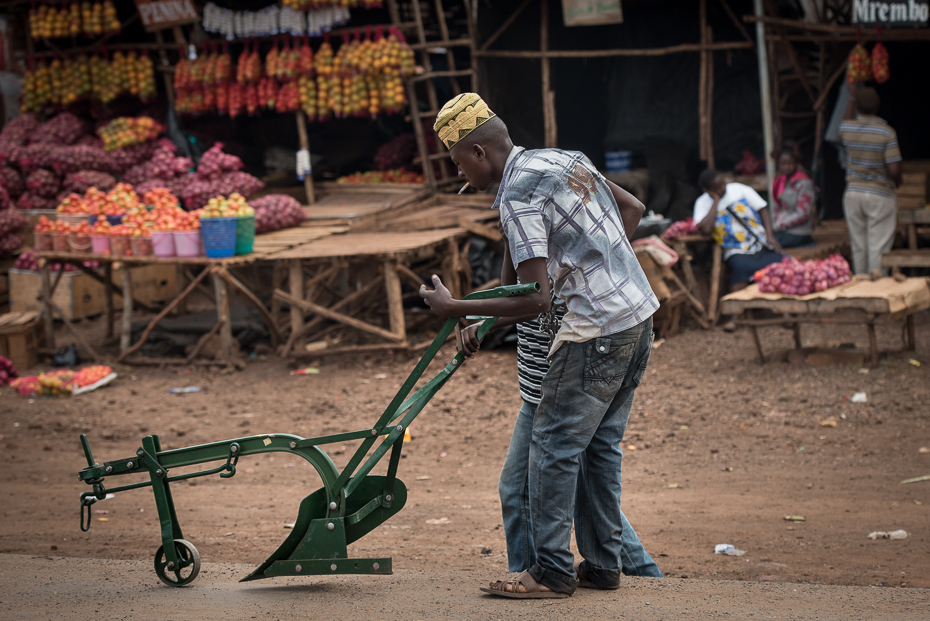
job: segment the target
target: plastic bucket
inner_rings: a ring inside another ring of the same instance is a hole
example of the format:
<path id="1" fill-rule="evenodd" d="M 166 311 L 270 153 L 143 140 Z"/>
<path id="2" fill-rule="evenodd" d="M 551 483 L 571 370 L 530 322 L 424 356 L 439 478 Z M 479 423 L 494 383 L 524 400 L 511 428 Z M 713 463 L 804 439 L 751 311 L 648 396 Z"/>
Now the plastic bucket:
<path id="1" fill-rule="evenodd" d="M 168 258 L 176 256 L 175 247 L 174 235 L 172 231 L 153 231 L 151 237 L 154 255 L 163 258 Z"/>
<path id="2" fill-rule="evenodd" d="M 57 252 L 71 252 L 71 248 L 68 242 L 69 233 L 60 233 L 56 232 L 51 234 L 53 242 L 53 250 Z"/>
<path id="3" fill-rule="evenodd" d="M 201 234 L 199 230 L 191 230 L 189 231 L 174 231 L 173 236 L 176 256 L 181 257 L 197 257 L 201 255 Z"/>
<path id="4" fill-rule="evenodd" d="M 84 222 L 87 222 L 88 216 L 86 213 L 71 214 L 59 213 L 57 217 L 57 221 L 65 222 L 69 224 L 80 224 Z"/>
<path id="5" fill-rule="evenodd" d="M 111 226 L 117 225 L 122 223 L 123 215 L 107 215 L 106 218 Z"/>
<path id="6" fill-rule="evenodd" d="M 609 151 L 605 152 L 606 173 L 611 173 L 630 172 L 632 164 L 632 151 L 619 150 L 617 151 Z"/>
<path id="7" fill-rule="evenodd" d="M 113 254 L 117 256 L 129 256 L 133 255 L 131 243 L 131 236 L 125 235 L 111 236 Z"/>
<path id="8" fill-rule="evenodd" d="M 89 235 L 71 234 L 67 237 L 71 252 L 87 254 L 92 252 L 92 241 Z"/>
<path id="9" fill-rule="evenodd" d="M 132 236 L 130 239 L 132 254 L 134 256 L 153 256 L 153 241 L 151 237 L 139 236 Z"/>
<path id="10" fill-rule="evenodd" d="M 255 215 L 252 216 L 242 216 L 237 219 L 235 255 L 241 255 L 250 254 L 253 250 L 256 231 Z"/>
<path id="11" fill-rule="evenodd" d="M 111 239 L 109 235 L 91 235 L 92 251 L 95 254 L 111 254 Z"/>
<path id="12" fill-rule="evenodd" d="M 38 232 L 40 231 L 34 232 L 35 246 L 35 251 L 50 251 L 54 249 L 53 240 L 53 234 L 48 231 Z"/>
<path id="13" fill-rule="evenodd" d="M 201 221 L 201 229 L 203 240 L 204 251 L 207 257 L 214 258 L 227 258 L 235 255 L 236 247 L 236 235 L 238 220 L 237 216 L 228 218 L 206 218 Z"/>

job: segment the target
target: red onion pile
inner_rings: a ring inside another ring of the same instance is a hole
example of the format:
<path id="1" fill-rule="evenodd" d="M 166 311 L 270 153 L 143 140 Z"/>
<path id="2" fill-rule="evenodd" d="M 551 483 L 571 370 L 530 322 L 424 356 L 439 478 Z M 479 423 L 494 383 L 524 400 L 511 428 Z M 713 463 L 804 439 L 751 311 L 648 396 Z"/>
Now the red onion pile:
<path id="1" fill-rule="evenodd" d="M 12 361 L 0 355 L 0 387 L 1 387 L 18 377 L 18 373 L 13 364 Z"/>
<path id="2" fill-rule="evenodd" d="M 35 194 L 44 198 L 54 198 L 60 190 L 60 182 L 58 176 L 51 171 L 43 168 L 39 168 L 32 172 L 26 179 L 26 185 L 27 189 Z"/>
<path id="3" fill-rule="evenodd" d="M 53 210 L 57 205 L 54 199 L 44 198 L 26 190 L 17 200 L 16 207 L 21 210 Z"/>
<path id="4" fill-rule="evenodd" d="M 8 208 L 0 211 L 0 258 L 4 258 L 12 254 L 21 247 L 24 239 L 22 232 L 28 223 L 25 217 L 15 209 Z"/>
<path id="5" fill-rule="evenodd" d="M 29 143 L 36 144 L 70 145 L 77 141 L 80 137 L 88 133 L 88 129 L 83 121 L 78 117 L 68 112 L 63 112 L 45 123 L 41 124 L 31 133 Z"/>
<path id="6" fill-rule="evenodd" d="M 686 218 L 688 219 L 675 222 L 667 229 L 662 233 L 662 238 L 670 241 L 686 235 L 692 235 L 697 232 L 697 228 L 694 223 L 693 218 Z"/>
<path id="7" fill-rule="evenodd" d="M 14 269 L 30 271 L 39 271 L 40 267 L 39 262 L 34 250 L 30 249 L 20 254 L 17 258 L 14 264 Z M 78 267 L 70 263 L 62 264 L 56 263 L 49 265 L 50 271 L 55 272 L 61 271 L 62 269 L 66 272 L 80 271 Z M 96 261 L 86 261 L 82 263 L 87 268 L 95 270 L 101 268 L 101 263 Z"/>
<path id="8" fill-rule="evenodd" d="M 768 266 L 754 275 L 754 280 L 759 283 L 759 291 L 765 293 L 780 293 L 790 295 L 806 295 L 849 282 L 851 278 L 851 271 L 848 263 L 842 256 L 837 254 L 822 260 L 799 261 L 788 258 Z"/>
<path id="9" fill-rule="evenodd" d="M 0 187 L 4 188 L 12 199 L 18 198 L 25 190 L 25 183 L 23 178 L 17 170 L 8 166 L 2 166 L 0 169 Z"/>
<path id="10" fill-rule="evenodd" d="M 104 192 L 108 192 L 117 182 L 113 176 L 107 173 L 94 170 L 81 170 L 66 175 L 63 186 L 64 192 L 71 193 L 83 194 L 91 187 L 95 187 Z"/>
<path id="11" fill-rule="evenodd" d="M 268 195 L 249 202 L 255 211 L 256 225 L 256 233 L 263 233 L 296 226 L 306 219 L 306 214 L 298 201 L 289 195 Z"/>

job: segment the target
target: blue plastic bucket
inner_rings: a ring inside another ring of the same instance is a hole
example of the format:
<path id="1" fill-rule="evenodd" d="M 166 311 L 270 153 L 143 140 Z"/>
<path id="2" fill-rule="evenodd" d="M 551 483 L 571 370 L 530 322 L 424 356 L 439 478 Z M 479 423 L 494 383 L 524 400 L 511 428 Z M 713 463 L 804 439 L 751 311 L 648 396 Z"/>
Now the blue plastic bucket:
<path id="1" fill-rule="evenodd" d="M 205 218 L 201 220 L 201 230 L 203 239 L 204 251 L 207 257 L 214 258 L 226 258 L 235 256 L 236 244 L 236 237 L 238 218 L 234 217 L 226 218 Z"/>

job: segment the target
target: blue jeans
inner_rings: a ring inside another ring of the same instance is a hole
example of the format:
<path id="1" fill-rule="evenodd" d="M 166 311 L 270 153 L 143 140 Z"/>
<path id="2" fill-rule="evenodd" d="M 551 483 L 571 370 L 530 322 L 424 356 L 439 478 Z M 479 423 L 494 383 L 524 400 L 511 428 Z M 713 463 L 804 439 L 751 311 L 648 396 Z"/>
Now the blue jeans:
<path id="1" fill-rule="evenodd" d="M 623 515 L 620 507 L 622 451 L 620 443 L 623 438 L 636 388 L 642 380 L 651 351 L 653 320 L 649 319 L 625 331 L 579 343 L 564 342 L 552 357 L 549 370 L 543 380 L 541 401 L 535 413 L 529 459 L 529 490 L 533 537 L 537 559 L 529 571 L 537 582 L 557 592 L 573 593 L 578 584 L 570 548 L 572 520 L 575 520 L 579 553 L 584 559 L 581 569 L 589 581 L 602 588 L 617 588 L 621 574 L 623 549 Z"/>
<path id="2" fill-rule="evenodd" d="M 536 553 L 533 541 L 527 482 L 528 478 L 529 455 L 536 405 L 524 402 L 518 414 L 510 444 L 500 476 L 499 489 L 507 547 L 509 571 L 513 572 L 524 571 L 536 563 Z M 625 515 L 621 513 L 622 560 L 622 572 L 628 575 L 652 577 L 664 577 L 651 557 L 645 550 L 635 531 L 628 521 Z M 576 536 L 580 536 L 580 532 L 576 530 Z"/>

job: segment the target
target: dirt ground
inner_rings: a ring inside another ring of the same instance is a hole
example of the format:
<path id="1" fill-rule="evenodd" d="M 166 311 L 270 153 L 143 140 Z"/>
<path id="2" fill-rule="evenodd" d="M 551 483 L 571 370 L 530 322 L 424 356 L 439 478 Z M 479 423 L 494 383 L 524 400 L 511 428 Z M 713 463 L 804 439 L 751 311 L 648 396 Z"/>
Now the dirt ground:
<path id="1" fill-rule="evenodd" d="M 901 325 L 879 328 L 879 344 L 886 352 L 878 369 L 774 362 L 758 365 L 749 332 L 685 331 L 654 350 L 645 381 L 638 391 L 625 442 L 623 509 L 667 577 L 930 588 L 930 482 L 900 485 L 901 480 L 930 473 L 930 314 L 918 316 L 918 355 L 901 353 Z M 90 532 L 79 531 L 79 494 L 90 489 L 75 477 L 85 464 L 77 436 L 86 432 L 98 462 L 133 456 L 143 435 L 159 434 L 164 449 L 277 431 L 309 437 L 366 428 L 377 418 L 417 360 L 407 353 L 319 360 L 320 375 L 290 376 L 293 366 L 273 357 L 254 357 L 243 372 L 228 374 L 204 368 L 116 368 L 121 377 L 103 390 L 71 399 L 26 399 L 0 389 L 0 513 L 0 553 L 150 561 L 161 541 L 153 499 L 147 489 L 122 493 L 95 506 Z M 388 522 L 352 546 L 349 553 L 363 557 L 393 556 L 395 570 L 466 570 L 505 574 L 507 566 L 496 482 L 519 406 L 514 349 L 486 352 L 464 366 L 414 422 L 398 473 L 409 489 L 407 506 Z M 244 458 L 234 479 L 206 477 L 172 485 L 184 536 L 198 547 L 204 562 L 260 563 L 284 540 L 301 499 L 320 485 L 312 468 L 284 454 Z M 805 327 L 804 344 L 868 343 L 865 328 Z M 789 348 L 791 332 L 775 326 L 761 331 L 768 351 Z M 339 467 L 349 459 L 352 444 L 325 447 Z M 714 555 L 714 544 L 728 543 L 748 552 L 742 557 Z M 869 540 L 869 532 L 907 530 L 905 540 Z M 169 387 L 201 386 L 199 394 L 169 395 Z M 850 396 L 865 391 L 868 403 L 851 403 Z M 110 486 L 129 482 L 130 476 L 107 481 Z M 453 350 L 448 345 L 440 357 L 444 364 Z M 786 516 L 803 516 L 805 521 L 786 521 Z"/>

